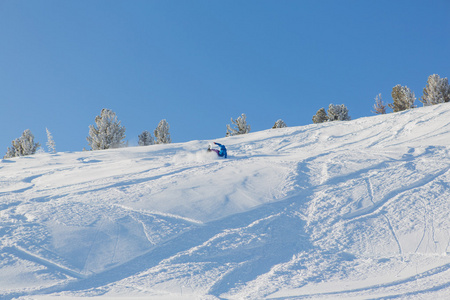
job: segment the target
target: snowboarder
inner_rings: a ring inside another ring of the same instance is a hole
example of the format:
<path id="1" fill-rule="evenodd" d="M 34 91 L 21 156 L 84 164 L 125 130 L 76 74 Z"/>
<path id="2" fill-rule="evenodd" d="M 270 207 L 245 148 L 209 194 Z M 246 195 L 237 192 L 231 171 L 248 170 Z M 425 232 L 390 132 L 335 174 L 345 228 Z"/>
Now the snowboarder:
<path id="1" fill-rule="evenodd" d="M 212 151 L 216 152 L 219 157 L 222 157 L 227 158 L 227 150 L 225 146 L 219 143 L 214 142 L 214 144 L 219 146 L 220 148 L 220 150 L 216 149 L 212 149 L 211 146 L 210 144 L 208 150 L 208 151 Z"/>

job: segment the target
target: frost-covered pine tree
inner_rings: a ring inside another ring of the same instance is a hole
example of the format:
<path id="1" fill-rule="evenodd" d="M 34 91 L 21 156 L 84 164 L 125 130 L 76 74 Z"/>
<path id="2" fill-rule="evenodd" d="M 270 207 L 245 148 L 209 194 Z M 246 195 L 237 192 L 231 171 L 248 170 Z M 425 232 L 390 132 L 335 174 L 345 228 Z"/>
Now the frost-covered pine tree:
<path id="1" fill-rule="evenodd" d="M 29 129 L 26 129 L 22 134 L 22 136 L 12 141 L 12 147 L 10 148 L 8 147 L 5 155 L 4 158 L 10 158 L 19 156 L 23 156 L 35 154 L 37 149 L 40 147 L 40 144 L 34 142 L 34 136 Z"/>
<path id="2" fill-rule="evenodd" d="M 95 121 L 96 125 L 89 125 L 89 135 L 87 138 L 88 144 L 91 146 L 92 150 L 99 150 L 122 147 L 124 145 L 123 141 L 125 137 L 125 127 L 121 126 L 121 122 L 117 120 L 116 114 L 111 110 L 103 108 L 101 112 L 100 116 L 96 116 Z"/>
<path id="3" fill-rule="evenodd" d="M 234 124 L 235 128 L 230 128 L 232 127 L 228 124 L 227 123 L 227 128 L 226 137 L 231 136 L 250 133 L 251 128 L 249 124 L 248 126 L 246 120 L 246 116 L 243 112 L 242 115 L 235 120 L 234 121 L 232 117 L 230 121 Z"/>
<path id="4" fill-rule="evenodd" d="M 139 146 L 143 146 L 152 145 L 154 144 L 154 140 L 150 132 L 149 132 L 145 130 L 138 136 L 139 140 L 138 142 Z"/>
<path id="5" fill-rule="evenodd" d="M 169 131 L 170 127 L 168 123 L 168 122 L 164 119 L 160 121 L 157 127 L 154 131 L 155 141 L 156 144 L 166 144 L 171 143 L 171 139 Z"/>
<path id="6" fill-rule="evenodd" d="M 413 92 L 406 86 L 402 86 L 399 84 L 395 86 L 394 86 L 391 94 L 393 99 L 393 103 L 392 104 L 388 104 L 389 107 L 393 109 L 394 112 L 397 112 L 413 108 L 415 107 L 414 103 L 416 99 L 415 96 L 414 92 Z"/>
<path id="7" fill-rule="evenodd" d="M 50 153 L 54 153 L 56 152 L 55 143 L 51 134 L 47 127 L 46 129 L 47 137 L 47 144 L 48 150 Z"/>
<path id="8" fill-rule="evenodd" d="M 373 113 L 378 114 L 386 114 L 386 105 L 382 100 L 381 93 L 375 97 L 375 100 L 374 109 Z"/>
<path id="9" fill-rule="evenodd" d="M 450 102 L 450 88 L 449 83 L 447 78 L 440 78 L 440 75 L 434 74 L 429 76 L 427 83 L 427 85 L 423 90 L 423 95 L 420 100 L 425 106 L 433 105 L 441 103 Z"/>
<path id="10" fill-rule="evenodd" d="M 272 128 L 272 129 L 279 128 L 283 128 L 287 127 L 286 123 L 281 119 L 280 119 L 278 120 L 277 120 Z"/>
<path id="11" fill-rule="evenodd" d="M 322 123 L 328 121 L 328 117 L 324 108 L 320 108 L 316 113 L 316 115 L 314 115 L 312 119 L 313 123 L 318 124 L 318 123 Z"/>
<path id="12" fill-rule="evenodd" d="M 350 116 L 348 115 L 348 111 L 347 107 L 343 104 L 339 105 L 329 104 L 328 111 L 327 109 L 328 117 L 328 121 L 342 121 L 351 120 Z"/>

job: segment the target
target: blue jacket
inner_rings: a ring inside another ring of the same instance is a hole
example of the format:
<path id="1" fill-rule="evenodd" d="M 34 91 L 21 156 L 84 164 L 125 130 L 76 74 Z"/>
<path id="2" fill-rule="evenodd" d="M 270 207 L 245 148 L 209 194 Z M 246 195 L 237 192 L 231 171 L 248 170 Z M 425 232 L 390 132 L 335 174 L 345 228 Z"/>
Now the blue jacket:
<path id="1" fill-rule="evenodd" d="M 227 158 L 227 150 L 225 146 L 219 143 L 214 142 L 214 144 L 218 145 L 220 148 L 218 155 L 222 157 L 223 156 L 225 158 Z"/>

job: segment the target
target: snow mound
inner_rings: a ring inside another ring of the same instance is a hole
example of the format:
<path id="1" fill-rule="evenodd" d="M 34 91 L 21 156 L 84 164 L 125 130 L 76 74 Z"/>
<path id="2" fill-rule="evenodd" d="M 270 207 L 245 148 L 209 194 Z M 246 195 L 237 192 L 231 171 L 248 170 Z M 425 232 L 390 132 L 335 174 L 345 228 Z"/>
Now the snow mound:
<path id="1" fill-rule="evenodd" d="M 287 299 L 375 298 L 380 297 L 418 299 L 424 297 L 443 298 L 450 293 L 450 220 L 448 216 L 450 193 L 450 105 L 442 104 L 398 113 L 344 121 L 269 130 L 216 140 L 228 146 L 229 158 L 225 160 L 205 150 L 210 141 L 204 141 L 88 152 L 45 154 L 2 160 L 0 164 L 0 299 L 51 299 L 55 297 L 108 297 L 170 299 Z"/>

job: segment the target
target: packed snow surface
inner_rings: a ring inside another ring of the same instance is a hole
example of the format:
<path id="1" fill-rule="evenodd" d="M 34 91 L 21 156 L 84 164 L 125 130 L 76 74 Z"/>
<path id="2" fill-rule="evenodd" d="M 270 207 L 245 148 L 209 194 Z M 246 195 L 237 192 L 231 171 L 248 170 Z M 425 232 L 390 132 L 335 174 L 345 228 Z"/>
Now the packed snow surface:
<path id="1" fill-rule="evenodd" d="M 229 159 L 223 159 L 205 150 L 211 141 L 193 141 L 185 143 L 85 152 L 45 154 L 2 160 L 0 166 L 0 299 L 75 299 L 80 298 L 193 299 L 355 299 L 380 298 L 421 299 L 448 299 L 450 292 L 450 103 L 390 114 L 345 121 L 269 130 L 215 140 L 228 146 Z"/>

